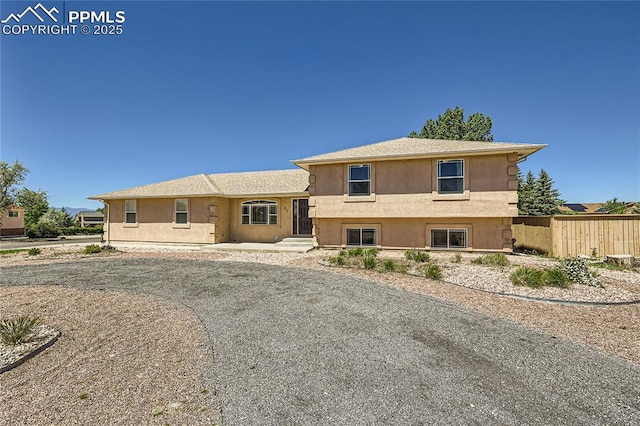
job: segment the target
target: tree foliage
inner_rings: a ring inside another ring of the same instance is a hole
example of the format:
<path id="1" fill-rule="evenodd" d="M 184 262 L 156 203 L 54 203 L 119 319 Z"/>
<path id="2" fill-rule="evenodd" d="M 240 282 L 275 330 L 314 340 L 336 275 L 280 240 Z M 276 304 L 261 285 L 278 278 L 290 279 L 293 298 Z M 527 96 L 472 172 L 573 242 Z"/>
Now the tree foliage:
<path id="1" fill-rule="evenodd" d="M 0 217 L 7 209 L 16 204 L 16 198 L 18 191 L 17 187 L 23 183 L 29 170 L 25 165 L 18 161 L 16 161 L 11 165 L 4 161 L 0 161 Z"/>
<path id="2" fill-rule="evenodd" d="M 34 226 L 38 223 L 39 219 L 49 210 L 48 197 L 47 192 L 41 189 L 37 191 L 33 191 L 27 188 L 22 188 L 18 193 L 16 198 L 17 204 L 25 210 L 24 216 L 25 220 L 25 227 Z"/>
<path id="3" fill-rule="evenodd" d="M 601 209 L 607 214 L 624 214 L 638 210 L 634 207 L 633 207 L 628 203 L 618 200 L 616 196 L 612 199 L 607 201 Z"/>
<path id="4" fill-rule="evenodd" d="M 52 208 L 50 208 L 39 218 L 38 223 L 40 225 L 46 225 L 52 227 L 56 229 L 73 226 L 73 219 L 64 209 L 60 210 Z"/>
<path id="5" fill-rule="evenodd" d="M 527 174 L 526 179 L 523 179 L 521 174 L 518 175 L 518 209 L 520 215 L 532 215 L 536 216 L 557 214 L 559 206 L 565 202 L 560 197 L 559 191 L 553 187 L 553 181 L 546 171 L 542 168 L 537 179 L 530 170 Z"/>
<path id="6" fill-rule="evenodd" d="M 465 121 L 464 116 L 464 110 L 457 105 L 453 110 L 449 108 L 435 120 L 428 118 L 419 134 L 413 130 L 408 136 L 412 138 L 420 138 L 450 140 L 481 141 L 493 141 L 493 136 L 491 133 L 492 121 L 490 116 L 486 116 L 482 113 L 477 113 L 471 114 Z"/>

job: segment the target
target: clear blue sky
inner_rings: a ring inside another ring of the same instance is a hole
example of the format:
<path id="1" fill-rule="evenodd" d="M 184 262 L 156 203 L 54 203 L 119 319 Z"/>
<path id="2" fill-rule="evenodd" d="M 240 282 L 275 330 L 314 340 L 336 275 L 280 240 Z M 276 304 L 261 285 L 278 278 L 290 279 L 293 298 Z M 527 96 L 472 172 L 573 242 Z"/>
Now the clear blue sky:
<path id="1" fill-rule="evenodd" d="M 568 202 L 600 202 L 614 197 L 627 201 L 640 201 L 640 2 L 450 2 L 268 2 L 252 3 L 206 2 L 42 2 L 45 7 L 69 10 L 126 11 L 123 35 L 0 35 L 1 159 L 8 162 L 20 160 L 31 169 L 25 186 L 48 191 L 52 206 L 100 207 L 86 196 L 201 173 L 293 168 L 288 160 L 403 136 L 450 107 L 461 106 L 466 114 L 481 112 L 492 116 L 495 141 L 549 144 L 520 165 L 524 172 L 545 169 Z M 1 1 L 0 19 L 38 3 Z"/>

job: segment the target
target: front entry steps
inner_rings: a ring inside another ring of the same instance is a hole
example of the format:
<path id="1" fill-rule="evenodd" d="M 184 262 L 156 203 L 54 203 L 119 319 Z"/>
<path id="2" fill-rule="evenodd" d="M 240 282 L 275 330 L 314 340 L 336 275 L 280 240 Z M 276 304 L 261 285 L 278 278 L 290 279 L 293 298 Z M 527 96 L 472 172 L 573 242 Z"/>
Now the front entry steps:
<path id="1" fill-rule="evenodd" d="M 312 238 L 294 238 L 284 238 L 283 240 L 276 243 L 253 243 L 249 242 L 233 243 L 221 243 L 204 246 L 202 249 L 205 251 L 209 250 L 222 251 L 251 251 L 274 252 L 290 252 L 305 253 L 313 249 L 313 242 Z"/>

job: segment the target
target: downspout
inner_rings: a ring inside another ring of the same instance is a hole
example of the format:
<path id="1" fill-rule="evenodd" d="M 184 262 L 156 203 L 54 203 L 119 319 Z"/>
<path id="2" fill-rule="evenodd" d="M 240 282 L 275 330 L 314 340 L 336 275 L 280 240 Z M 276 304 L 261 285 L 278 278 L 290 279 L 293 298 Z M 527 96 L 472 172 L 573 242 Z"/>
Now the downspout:
<path id="1" fill-rule="evenodd" d="M 108 203 L 106 201 L 102 200 L 103 204 L 106 206 L 107 210 L 106 220 L 107 222 L 107 235 L 108 239 L 106 242 L 107 245 L 110 245 L 110 207 Z"/>

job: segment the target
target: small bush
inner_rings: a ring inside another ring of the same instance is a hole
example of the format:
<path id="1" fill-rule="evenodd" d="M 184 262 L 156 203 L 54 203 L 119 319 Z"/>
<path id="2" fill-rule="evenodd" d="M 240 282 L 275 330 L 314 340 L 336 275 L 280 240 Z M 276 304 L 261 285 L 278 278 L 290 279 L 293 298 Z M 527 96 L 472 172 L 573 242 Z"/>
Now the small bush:
<path id="1" fill-rule="evenodd" d="M 457 253 L 452 257 L 451 262 L 454 263 L 461 263 L 461 254 L 459 253 Z"/>
<path id="2" fill-rule="evenodd" d="M 442 279 L 443 274 L 441 268 L 436 264 L 429 264 L 425 269 L 425 277 L 431 279 L 438 280 Z"/>
<path id="3" fill-rule="evenodd" d="M 41 253 L 41 249 L 37 248 L 30 248 L 28 251 L 28 255 L 31 256 L 39 255 Z"/>
<path id="4" fill-rule="evenodd" d="M 61 235 L 94 235 L 103 233 L 103 226 L 97 226 L 95 227 L 67 227 L 59 228 L 58 230 Z"/>
<path id="5" fill-rule="evenodd" d="M 389 272 L 394 272 L 396 269 L 396 263 L 395 261 L 391 259 L 386 259 L 388 260 L 383 261 L 382 266 L 383 270 Z"/>
<path id="6" fill-rule="evenodd" d="M 338 254 L 338 256 L 347 256 L 348 254 L 347 250 L 341 249 Z"/>
<path id="7" fill-rule="evenodd" d="M 477 258 L 472 261 L 475 264 L 489 265 L 498 266 L 505 266 L 509 265 L 509 261 L 506 256 L 502 253 L 494 253 L 490 254 L 484 255 Z"/>
<path id="8" fill-rule="evenodd" d="M 92 254 L 99 253 L 103 250 L 102 249 L 99 245 L 95 244 L 90 244 L 92 245 L 87 245 L 84 249 L 84 254 Z"/>
<path id="9" fill-rule="evenodd" d="M 329 258 L 329 263 L 333 265 L 343 265 L 345 264 L 345 260 L 344 257 L 339 255 L 340 256 L 334 256 Z"/>
<path id="10" fill-rule="evenodd" d="M 375 256 L 371 255 L 367 255 L 363 257 L 363 263 L 364 269 L 370 270 L 371 269 L 375 268 L 376 264 L 376 260 Z"/>
<path id="11" fill-rule="evenodd" d="M 597 287 L 604 287 L 589 270 L 589 268 L 585 260 L 578 258 L 566 258 L 561 261 L 561 268 L 567 275 L 569 280 L 576 283 Z"/>
<path id="12" fill-rule="evenodd" d="M 0 321 L 0 339 L 4 344 L 11 345 L 15 345 L 26 342 L 28 341 L 35 328 L 41 324 L 40 319 L 36 317 L 22 316 L 16 319 L 7 319 Z"/>
<path id="13" fill-rule="evenodd" d="M 405 258 L 408 260 L 423 263 L 428 262 L 430 258 L 429 254 L 425 252 L 422 252 L 414 250 L 407 250 L 405 253 Z"/>
<path id="14" fill-rule="evenodd" d="M 521 266 L 511 273 L 509 278 L 513 285 L 518 286 L 525 286 L 535 288 L 540 288 L 544 286 L 543 275 L 543 271 L 535 268 Z"/>
<path id="15" fill-rule="evenodd" d="M 552 268 L 544 271 L 542 278 L 544 282 L 544 285 L 555 287 L 564 288 L 570 288 L 570 282 L 568 277 L 566 273 L 562 269 L 558 268 Z"/>
<path id="16" fill-rule="evenodd" d="M 380 251 L 376 248 L 370 248 L 364 250 L 364 256 L 369 256 L 376 257 L 379 252 Z"/>
<path id="17" fill-rule="evenodd" d="M 363 249 L 358 247 L 359 248 L 353 248 L 348 250 L 348 256 L 353 257 L 358 257 L 363 256 L 364 252 L 364 250 Z"/>

